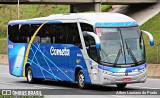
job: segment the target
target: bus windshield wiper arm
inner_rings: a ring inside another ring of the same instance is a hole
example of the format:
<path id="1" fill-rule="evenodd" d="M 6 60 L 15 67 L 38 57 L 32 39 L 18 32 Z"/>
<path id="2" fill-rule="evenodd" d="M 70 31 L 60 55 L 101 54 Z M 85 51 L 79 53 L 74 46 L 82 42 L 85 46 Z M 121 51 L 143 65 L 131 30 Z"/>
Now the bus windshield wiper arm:
<path id="1" fill-rule="evenodd" d="M 115 67 L 119 59 L 120 55 L 122 51 L 122 46 L 121 49 L 119 49 L 118 53 L 114 62 L 113 66 Z M 120 46 L 121 46 L 121 45 L 120 44 Z"/>
<path id="2" fill-rule="evenodd" d="M 135 64 L 135 65 L 139 65 L 138 64 L 137 60 L 132 51 L 129 47 L 127 43 L 128 42 L 124 42 L 126 43 L 126 46 L 128 53 L 131 57 Z"/>

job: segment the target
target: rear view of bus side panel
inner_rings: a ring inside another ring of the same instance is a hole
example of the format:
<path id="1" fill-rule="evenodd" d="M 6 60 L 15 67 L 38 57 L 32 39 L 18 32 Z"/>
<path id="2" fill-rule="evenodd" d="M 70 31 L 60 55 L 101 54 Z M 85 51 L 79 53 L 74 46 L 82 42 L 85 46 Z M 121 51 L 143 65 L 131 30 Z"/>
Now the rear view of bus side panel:
<path id="1" fill-rule="evenodd" d="M 20 25 L 9 25 L 8 28 L 8 54 L 9 66 L 10 74 L 12 74 L 12 75 L 20 77 L 23 76 L 23 69 L 24 61 L 25 53 L 27 45 L 28 44 L 22 43 L 17 42 L 20 41 L 20 37 L 18 36 L 19 28 L 18 30 L 19 26 Z"/>

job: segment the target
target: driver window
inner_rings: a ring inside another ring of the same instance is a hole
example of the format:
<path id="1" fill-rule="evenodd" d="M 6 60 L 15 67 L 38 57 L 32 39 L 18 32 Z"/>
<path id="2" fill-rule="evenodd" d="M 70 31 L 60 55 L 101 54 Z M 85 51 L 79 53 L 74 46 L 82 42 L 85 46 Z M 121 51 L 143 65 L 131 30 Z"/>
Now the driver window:
<path id="1" fill-rule="evenodd" d="M 94 60 L 94 61 L 98 61 L 97 51 L 96 46 L 95 40 L 92 36 L 88 35 L 86 36 L 84 36 L 85 45 L 86 45 L 87 52 L 90 58 Z"/>

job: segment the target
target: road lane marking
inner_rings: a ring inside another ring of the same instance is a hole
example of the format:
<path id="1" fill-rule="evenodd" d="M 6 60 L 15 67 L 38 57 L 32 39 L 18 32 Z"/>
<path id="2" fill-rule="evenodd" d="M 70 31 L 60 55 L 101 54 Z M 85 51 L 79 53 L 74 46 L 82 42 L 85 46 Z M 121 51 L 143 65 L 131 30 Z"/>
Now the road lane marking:
<path id="1" fill-rule="evenodd" d="M 138 88 L 149 89 L 160 89 L 160 88 L 156 88 L 148 87 L 136 86 L 126 86 L 128 87 L 132 87 L 136 88 L 134 87 Z"/>
<path id="2" fill-rule="evenodd" d="M 39 86 L 32 86 L 36 88 L 47 89 L 57 89 L 55 88 L 47 87 Z"/>
<path id="3" fill-rule="evenodd" d="M 2 74 L 6 74 L 11 75 L 8 73 L 0 73 L 0 76 Z"/>
<path id="4" fill-rule="evenodd" d="M 152 79 L 154 78 L 149 78 L 146 80 L 153 80 L 160 81 L 160 79 L 158 78 Z"/>
<path id="5" fill-rule="evenodd" d="M 46 89 L 59 89 L 57 88 L 46 87 L 40 86 L 28 86 L 26 87 L 31 87 L 43 89 L 45 88 Z M 2 84 L 12 85 L 19 86 L 23 86 L 25 85 L 20 85 L 13 83 L 4 82 L 0 82 Z"/>
<path id="6" fill-rule="evenodd" d="M 0 67 L 4 66 L 2 67 L 6 66 L 4 67 L 10 67 L 7 65 L 0 65 Z"/>
<path id="7" fill-rule="evenodd" d="M 132 98 L 134 97 L 129 97 L 116 95 L 111 95 L 112 97 L 121 98 Z"/>

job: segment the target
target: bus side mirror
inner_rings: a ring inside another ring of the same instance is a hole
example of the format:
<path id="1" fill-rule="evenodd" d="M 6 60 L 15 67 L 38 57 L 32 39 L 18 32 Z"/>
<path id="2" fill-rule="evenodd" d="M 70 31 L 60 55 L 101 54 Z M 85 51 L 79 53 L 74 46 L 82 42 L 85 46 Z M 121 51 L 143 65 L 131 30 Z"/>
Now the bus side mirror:
<path id="1" fill-rule="evenodd" d="M 147 35 L 150 41 L 150 46 L 154 46 L 154 40 L 152 34 L 146 31 L 142 30 L 141 30 L 143 33 Z"/>
<path id="2" fill-rule="evenodd" d="M 101 45 L 100 47 L 100 39 L 98 35 L 97 35 L 93 32 L 84 31 L 83 34 L 85 37 L 87 34 L 91 36 L 95 39 L 96 47 L 98 49 L 100 49 Z"/>

